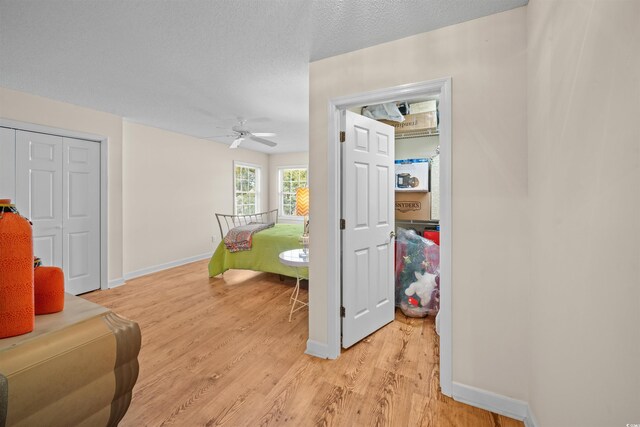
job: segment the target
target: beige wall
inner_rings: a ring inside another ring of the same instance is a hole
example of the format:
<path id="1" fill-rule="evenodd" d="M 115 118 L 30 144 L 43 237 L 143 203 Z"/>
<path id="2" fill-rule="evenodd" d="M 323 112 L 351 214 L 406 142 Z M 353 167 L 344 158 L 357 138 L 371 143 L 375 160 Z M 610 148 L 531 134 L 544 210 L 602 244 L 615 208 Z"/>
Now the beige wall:
<path id="1" fill-rule="evenodd" d="M 452 286 L 453 300 L 453 381 L 527 401 L 528 385 L 528 359 L 527 320 L 529 276 L 527 182 L 526 106 L 526 8 L 518 8 L 510 11 L 315 62 L 310 65 L 310 158 L 319 160 L 310 164 L 312 202 L 311 209 L 311 236 L 327 235 L 326 207 L 327 201 L 327 159 L 328 100 L 335 97 L 450 76 L 452 80 L 453 243 Z M 323 343 L 327 337 L 326 301 L 327 275 L 327 257 L 334 249 L 328 248 L 326 240 L 311 238 L 311 249 L 314 255 L 311 271 L 310 339 Z"/>
<path id="2" fill-rule="evenodd" d="M 225 144 L 195 138 L 151 127 L 125 121 L 123 127 L 125 145 L 123 168 L 124 190 L 124 273 L 128 274 L 158 265 L 213 252 L 220 240 L 215 213 L 233 213 L 233 160 L 253 163 L 262 167 L 261 200 L 262 207 L 268 206 L 269 155 L 243 149 L 230 150 Z M 215 243 L 210 239 L 216 237 Z"/>
<path id="3" fill-rule="evenodd" d="M 640 2 L 636 0 L 604 1 L 559 1 L 531 0 L 528 7 L 528 104 L 529 182 L 532 218 L 532 282 L 530 294 L 531 339 L 530 404 L 540 426 L 621 426 L 640 422 L 640 220 L 640 17 Z"/>
<path id="4" fill-rule="evenodd" d="M 264 208 L 269 205 L 269 155 L 241 149 L 232 151 L 224 144 L 207 141 L 127 122 L 118 116 L 0 87 L 0 118 L 104 136 L 108 138 L 108 189 L 109 195 L 108 276 L 110 281 L 115 281 L 127 274 L 166 263 L 200 255 L 213 251 L 212 235 L 219 239 L 214 212 L 233 212 L 232 168 L 234 159 L 261 165 L 263 174 L 261 203 Z M 187 219 L 174 214 L 168 215 L 162 213 L 165 199 L 189 212 Z"/>
<path id="5" fill-rule="evenodd" d="M 122 119 L 118 116 L 37 96 L 0 87 L 0 118 L 2 118 L 79 132 L 89 133 L 108 138 L 108 274 L 109 280 L 121 279 L 123 271 L 122 267 L 123 259 L 122 249 L 123 243 L 122 200 Z"/>
<path id="6" fill-rule="evenodd" d="M 308 166 L 309 154 L 308 152 L 301 152 L 297 153 L 273 154 L 269 156 L 269 209 L 279 209 L 279 183 L 278 168 L 288 166 Z M 282 222 L 296 222 L 291 220 L 282 220 Z"/>

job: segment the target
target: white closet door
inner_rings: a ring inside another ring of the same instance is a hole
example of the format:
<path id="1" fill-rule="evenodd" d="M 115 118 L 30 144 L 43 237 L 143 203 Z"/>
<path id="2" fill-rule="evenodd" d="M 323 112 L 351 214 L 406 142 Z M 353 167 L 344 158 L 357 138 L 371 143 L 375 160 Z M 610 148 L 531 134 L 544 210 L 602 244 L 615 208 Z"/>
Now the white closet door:
<path id="1" fill-rule="evenodd" d="M 96 142 L 67 138 L 63 138 L 63 162 L 64 182 L 62 198 L 65 202 L 63 208 L 63 230 L 64 266 L 66 281 L 66 291 L 73 294 L 78 294 L 98 289 L 100 285 L 100 145 Z"/>
<path id="2" fill-rule="evenodd" d="M 0 199 L 10 199 L 15 201 L 15 129 L 3 128 L 0 127 Z"/>
<path id="3" fill-rule="evenodd" d="M 21 214 L 33 221 L 34 255 L 40 257 L 44 264 L 63 268 L 65 275 L 65 291 L 76 295 L 100 288 L 100 143 L 16 130 L 15 150 L 16 158 L 16 205 Z"/>
<path id="4" fill-rule="evenodd" d="M 34 248 L 34 255 L 40 257 L 45 265 L 63 266 L 62 236 L 63 216 L 62 181 L 63 177 L 62 166 L 62 137 L 22 131 L 16 131 L 16 206 L 20 213 L 31 220 L 33 224 Z"/>

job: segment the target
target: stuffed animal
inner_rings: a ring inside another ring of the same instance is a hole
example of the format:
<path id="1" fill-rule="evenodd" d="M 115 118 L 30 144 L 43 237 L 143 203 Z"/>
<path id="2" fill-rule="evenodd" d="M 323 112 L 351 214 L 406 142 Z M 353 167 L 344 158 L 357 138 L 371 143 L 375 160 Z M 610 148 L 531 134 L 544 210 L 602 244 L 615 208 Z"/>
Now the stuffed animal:
<path id="1" fill-rule="evenodd" d="M 436 287 L 436 274 L 431 274 L 426 272 L 422 274 L 416 271 L 415 274 L 417 281 L 410 284 L 408 288 L 405 290 L 405 294 L 412 299 L 414 294 L 420 299 L 420 305 L 424 307 L 429 304 L 433 291 Z"/>

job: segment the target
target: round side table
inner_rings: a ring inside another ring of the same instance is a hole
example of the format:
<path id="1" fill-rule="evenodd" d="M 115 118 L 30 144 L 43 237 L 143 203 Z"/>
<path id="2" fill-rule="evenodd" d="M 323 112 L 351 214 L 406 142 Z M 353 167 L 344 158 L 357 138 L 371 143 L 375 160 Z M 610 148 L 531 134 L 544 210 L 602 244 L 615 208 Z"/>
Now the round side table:
<path id="1" fill-rule="evenodd" d="M 291 308 L 289 318 L 289 322 L 291 322 L 293 312 L 297 311 L 309 305 L 307 302 L 301 301 L 298 298 L 300 287 L 300 279 L 301 281 L 300 269 L 309 266 L 309 252 L 305 254 L 302 249 L 296 249 L 279 253 L 279 261 L 283 264 L 294 268 L 296 273 L 296 285 L 291 295 L 290 300 Z M 299 308 L 295 308 L 297 304 L 300 304 Z"/>

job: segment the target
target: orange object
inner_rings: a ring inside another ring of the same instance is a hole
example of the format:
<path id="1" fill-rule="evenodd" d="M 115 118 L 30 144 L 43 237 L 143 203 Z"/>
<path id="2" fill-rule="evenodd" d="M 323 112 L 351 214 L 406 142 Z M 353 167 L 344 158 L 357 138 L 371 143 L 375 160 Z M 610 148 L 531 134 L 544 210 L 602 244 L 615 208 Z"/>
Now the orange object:
<path id="1" fill-rule="evenodd" d="M 296 215 L 305 216 L 309 214 L 309 187 L 301 187 L 296 189 Z"/>
<path id="2" fill-rule="evenodd" d="M 304 216 L 304 222 L 303 237 L 307 237 L 306 247 L 304 242 L 303 247 L 307 248 L 308 244 L 308 239 L 309 223 L 307 217 L 309 214 L 309 187 L 299 187 L 296 191 L 296 215 Z"/>
<path id="3" fill-rule="evenodd" d="M 14 205 L 7 199 L 0 199 L 0 338 L 10 337 L 33 331 L 35 321 L 34 312 L 34 294 L 33 247 L 32 230 L 30 222 L 19 214 Z"/>
<path id="4" fill-rule="evenodd" d="M 64 306 L 64 273 L 59 267 L 47 266 L 40 266 L 39 261 L 34 270 L 34 290 L 35 312 L 36 315 L 55 313 L 63 310 Z"/>

